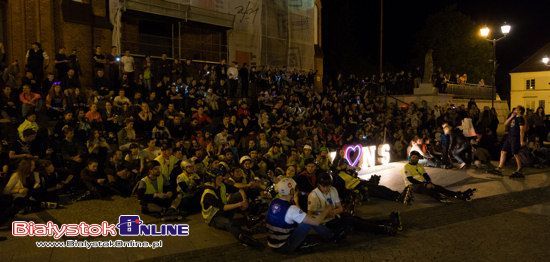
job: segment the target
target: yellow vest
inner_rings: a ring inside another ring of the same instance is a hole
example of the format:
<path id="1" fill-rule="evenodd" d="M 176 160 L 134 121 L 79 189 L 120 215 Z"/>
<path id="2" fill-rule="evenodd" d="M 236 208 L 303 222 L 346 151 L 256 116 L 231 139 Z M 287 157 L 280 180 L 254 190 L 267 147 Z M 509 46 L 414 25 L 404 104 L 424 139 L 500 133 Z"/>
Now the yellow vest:
<path id="1" fill-rule="evenodd" d="M 358 178 L 354 177 L 350 175 L 345 172 L 339 172 L 339 174 L 338 175 L 344 180 L 346 189 L 353 189 L 362 181 Z"/>
<path id="2" fill-rule="evenodd" d="M 198 178 L 198 175 L 194 174 L 189 175 L 184 171 L 177 177 L 177 181 L 182 181 L 186 183 L 188 187 L 188 189 L 194 188 L 195 186 L 195 181 L 194 179 Z M 188 193 L 189 192 L 184 192 L 184 195 L 187 195 Z M 178 185 L 178 191 L 180 190 Z"/>
<path id="3" fill-rule="evenodd" d="M 152 182 L 150 178 L 147 176 L 141 179 L 146 185 L 146 189 L 145 194 L 163 193 L 163 180 L 164 180 L 162 176 L 157 177 L 157 188 L 154 187 Z"/>
<path id="4" fill-rule="evenodd" d="M 219 199 L 214 190 L 210 188 L 205 188 L 205 189 L 201 197 L 201 213 L 203 218 L 207 224 L 211 224 L 210 223 L 212 219 L 219 210 L 219 208 L 212 206 L 211 206 L 207 209 L 205 209 L 204 204 L 204 200 L 206 195 L 209 194 L 213 195 L 216 199 Z M 222 184 L 220 188 L 220 193 L 222 202 L 224 205 L 228 203 L 227 202 L 226 188 L 224 184 Z"/>
<path id="5" fill-rule="evenodd" d="M 421 182 L 425 182 L 425 178 L 422 175 L 426 173 L 422 165 L 418 164 L 416 165 L 412 165 L 409 163 L 407 163 L 404 167 L 404 173 L 405 177 L 411 177 Z"/>
<path id="6" fill-rule="evenodd" d="M 160 171 L 162 176 L 170 183 L 170 182 L 175 183 L 175 181 L 169 181 L 170 178 L 170 174 L 176 164 L 178 160 L 175 156 L 170 156 L 168 160 L 165 160 L 163 156 L 161 155 L 160 155 L 153 159 L 160 163 L 161 170 Z"/>

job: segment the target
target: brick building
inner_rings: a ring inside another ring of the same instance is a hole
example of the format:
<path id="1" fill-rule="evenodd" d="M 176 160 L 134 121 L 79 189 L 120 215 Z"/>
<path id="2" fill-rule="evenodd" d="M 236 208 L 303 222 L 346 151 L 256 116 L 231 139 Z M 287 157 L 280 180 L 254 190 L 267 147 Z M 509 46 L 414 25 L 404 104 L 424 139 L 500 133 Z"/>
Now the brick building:
<path id="1" fill-rule="evenodd" d="M 150 55 L 159 56 L 163 51 L 173 58 L 184 58 L 212 62 L 217 62 L 221 59 L 259 65 L 282 66 L 306 70 L 314 69 L 318 71 L 316 82 L 320 87 L 323 70 L 323 58 L 321 46 L 321 0 L 315 0 L 215 0 L 122 0 L 123 7 L 120 50 L 129 50 L 136 56 Z M 110 6 L 118 0 L 0 0 L 0 40 L 5 44 L 9 62 L 17 58 L 20 62 L 25 61 L 25 54 L 32 42 L 39 41 L 50 57 L 49 72 L 54 70 L 54 57 L 59 47 L 64 47 L 69 51 L 76 48 L 83 74 L 82 79 L 84 84 L 91 83 L 92 67 L 92 56 L 96 45 L 102 46 L 104 52 L 108 52 L 112 44 L 113 26 L 110 19 Z"/>

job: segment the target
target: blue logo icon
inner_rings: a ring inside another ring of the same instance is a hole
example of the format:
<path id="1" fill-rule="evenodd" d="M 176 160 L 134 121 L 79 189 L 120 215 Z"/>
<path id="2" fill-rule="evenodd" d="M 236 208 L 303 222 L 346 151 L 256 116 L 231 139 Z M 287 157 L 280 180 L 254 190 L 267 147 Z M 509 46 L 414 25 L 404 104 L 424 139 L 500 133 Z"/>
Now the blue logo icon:
<path id="1" fill-rule="evenodd" d="M 138 236 L 140 232 L 140 226 L 144 222 L 141 220 L 139 215 L 122 215 L 120 216 L 119 217 L 119 222 L 117 225 L 117 227 L 119 231 L 119 235 L 124 236 Z"/>
<path id="2" fill-rule="evenodd" d="M 119 215 L 119 222 L 117 226 L 120 236 L 189 236 L 189 228 L 188 224 L 163 224 L 159 225 L 153 224 L 146 224 L 141 220 L 139 215 Z"/>

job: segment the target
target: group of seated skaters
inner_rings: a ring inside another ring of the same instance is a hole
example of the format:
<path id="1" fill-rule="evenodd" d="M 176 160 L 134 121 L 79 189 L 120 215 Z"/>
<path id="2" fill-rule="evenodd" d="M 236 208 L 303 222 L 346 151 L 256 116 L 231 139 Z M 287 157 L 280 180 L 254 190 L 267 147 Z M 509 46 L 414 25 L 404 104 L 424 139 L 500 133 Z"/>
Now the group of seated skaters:
<path id="1" fill-rule="evenodd" d="M 358 192 L 363 200 L 373 197 L 410 205 L 413 200 L 413 193 L 424 194 L 444 203 L 456 200 L 469 201 L 476 189 L 469 189 L 463 192 L 449 190 L 432 182 L 430 177 L 419 162 L 421 155 L 418 151 L 412 151 L 403 172 L 406 181 L 404 190 L 400 193 L 379 184 L 379 176 L 374 176 L 369 180 L 362 180 L 350 171 L 352 167 L 340 158 L 334 159 L 331 170 L 322 170 L 312 158 L 304 160 L 304 171 L 295 176 L 293 169 L 285 173 L 280 168 L 274 172 L 266 172 L 266 176 L 258 176 L 253 169 L 253 158 L 244 155 L 237 164 L 228 165 L 223 158 L 206 163 L 196 158 L 176 162 L 171 174 L 163 176 L 161 158 L 145 163 L 143 171 L 145 176 L 138 181 L 135 190 L 140 202 L 142 212 L 146 214 L 168 216 L 193 213 L 199 210 L 204 221 L 211 227 L 229 232 L 240 242 L 251 247 L 260 248 L 264 245 L 253 237 L 254 232 L 249 229 L 249 218 L 258 215 L 265 219 L 261 224 L 268 233 L 268 246 L 278 251 L 287 252 L 319 244 L 318 238 L 311 238 L 310 231 L 316 232 L 321 239 L 330 242 L 338 242 L 351 232 L 362 232 L 375 234 L 396 235 L 403 227 L 399 212 L 391 212 L 386 219 L 365 219 L 358 216 L 343 203 L 354 192 Z M 207 171 L 200 177 L 196 171 L 197 166 Z"/>
<path id="2" fill-rule="evenodd" d="M 259 248 L 265 246 L 252 236 L 257 232 L 250 230 L 252 218 L 260 219 L 254 225 L 268 232 L 268 246 L 278 251 L 287 252 L 320 244 L 309 236 L 312 230 L 322 239 L 329 242 L 338 242 L 351 232 L 362 232 L 375 234 L 396 235 L 403 227 L 399 212 L 391 212 L 386 219 L 367 219 L 359 217 L 348 204 L 353 195 L 359 195 L 359 202 L 373 197 L 409 205 L 413 200 L 413 193 L 428 195 L 441 202 L 449 202 L 455 199 L 469 201 L 476 189 L 469 189 L 463 192 L 449 190 L 433 183 L 419 160 L 422 156 L 418 151 L 412 151 L 403 172 L 406 178 L 406 185 L 401 193 L 379 184 L 380 177 L 375 175 L 368 180 L 358 178 L 356 170 L 345 161 L 342 152 L 324 169 L 314 157 L 304 158 L 302 171 L 296 174 L 296 166 L 289 166 L 285 172 L 281 168 L 261 173 L 255 153 L 241 157 L 238 162 L 231 162 L 230 153 L 209 159 L 197 152 L 194 157 L 184 160 L 172 151 L 170 145 L 163 145 L 157 156 L 141 163 L 130 164 L 135 145 L 130 145 L 126 157 L 118 150 L 104 164 L 92 158 L 82 164 L 80 176 L 64 176 L 57 171 L 50 160 L 21 159 L 16 170 L 6 183 L 2 193 L 12 199 L 14 205 L 2 210 L 3 221 L 28 208 L 57 208 L 58 197 L 77 185 L 85 195 L 78 198 L 100 198 L 114 194 L 125 196 L 137 195 L 142 213 L 164 218 L 200 212 L 203 219 L 210 227 L 230 232 L 238 241 L 250 247 Z M 65 130 L 66 138 L 70 139 L 72 130 Z M 24 137 L 35 135 L 26 130 Z M 78 163 L 76 156 L 72 160 Z"/>

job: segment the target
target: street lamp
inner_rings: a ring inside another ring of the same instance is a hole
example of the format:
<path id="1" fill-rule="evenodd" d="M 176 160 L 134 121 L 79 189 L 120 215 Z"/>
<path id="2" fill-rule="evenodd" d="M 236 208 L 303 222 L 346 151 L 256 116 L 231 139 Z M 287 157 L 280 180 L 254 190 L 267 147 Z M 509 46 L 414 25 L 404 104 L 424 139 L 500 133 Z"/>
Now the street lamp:
<path id="1" fill-rule="evenodd" d="M 550 66 L 549 61 L 550 63 L 550 58 L 547 56 L 546 56 L 542 58 L 542 64 L 543 62 L 546 66 Z"/>
<path id="2" fill-rule="evenodd" d="M 500 27 L 502 35 L 503 36 L 501 36 L 497 38 L 488 38 L 491 32 L 491 30 L 488 26 L 484 26 L 484 27 L 480 29 L 480 35 L 488 41 L 492 42 L 493 54 L 492 52 L 493 70 L 492 79 L 493 81 L 491 103 L 491 104 L 494 109 L 494 104 L 496 89 L 496 69 L 497 65 L 496 60 L 496 43 L 504 38 L 508 35 L 511 30 L 511 26 L 505 23 Z"/>

